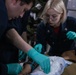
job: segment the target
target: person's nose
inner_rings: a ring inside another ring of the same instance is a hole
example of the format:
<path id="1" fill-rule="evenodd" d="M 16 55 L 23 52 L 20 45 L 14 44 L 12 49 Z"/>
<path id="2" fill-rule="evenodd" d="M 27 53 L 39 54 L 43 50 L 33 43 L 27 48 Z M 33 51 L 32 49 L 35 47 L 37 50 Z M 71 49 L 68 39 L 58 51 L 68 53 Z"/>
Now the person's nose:
<path id="1" fill-rule="evenodd" d="M 53 22 L 54 20 L 52 16 L 50 16 L 49 19 L 50 22 Z"/>
<path id="2" fill-rule="evenodd" d="M 49 16 L 49 20 L 52 20 L 54 18 L 51 16 Z"/>
<path id="3" fill-rule="evenodd" d="M 52 22 L 52 20 L 53 19 L 49 18 L 49 22 Z"/>

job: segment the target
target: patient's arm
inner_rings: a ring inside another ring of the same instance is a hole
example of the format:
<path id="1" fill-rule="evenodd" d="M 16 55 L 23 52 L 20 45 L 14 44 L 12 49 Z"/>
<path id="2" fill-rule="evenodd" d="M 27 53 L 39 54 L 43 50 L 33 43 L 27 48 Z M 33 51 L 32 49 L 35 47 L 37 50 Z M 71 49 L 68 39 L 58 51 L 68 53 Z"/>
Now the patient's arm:
<path id="1" fill-rule="evenodd" d="M 62 55 L 62 56 L 64 59 L 76 62 L 76 57 L 75 50 L 71 50 L 64 52 Z"/>
<path id="2" fill-rule="evenodd" d="M 25 64 L 20 74 L 18 75 L 26 75 L 30 73 L 31 72 L 31 68 L 30 64 Z"/>

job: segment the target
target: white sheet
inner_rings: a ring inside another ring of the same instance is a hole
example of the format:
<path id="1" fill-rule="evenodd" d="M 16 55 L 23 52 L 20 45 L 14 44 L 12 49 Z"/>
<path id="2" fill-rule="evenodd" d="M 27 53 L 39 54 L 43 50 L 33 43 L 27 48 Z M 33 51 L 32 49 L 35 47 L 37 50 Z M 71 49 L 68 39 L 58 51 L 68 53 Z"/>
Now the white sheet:
<path id="1" fill-rule="evenodd" d="M 65 67 L 71 64 L 72 64 L 72 62 L 66 61 L 64 58 L 55 56 L 48 57 L 50 58 L 51 69 L 49 74 L 45 74 L 40 67 L 40 66 L 35 69 L 31 74 L 32 75 L 61 75 L 63 72 Z"/>

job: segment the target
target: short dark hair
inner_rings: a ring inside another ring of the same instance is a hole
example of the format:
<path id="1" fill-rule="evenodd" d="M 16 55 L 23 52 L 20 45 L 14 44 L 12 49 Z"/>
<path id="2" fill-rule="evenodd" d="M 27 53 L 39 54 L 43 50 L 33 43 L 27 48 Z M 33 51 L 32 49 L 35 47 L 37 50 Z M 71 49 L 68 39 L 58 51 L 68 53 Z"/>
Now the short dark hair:
<path id="1" fill-rule="evenodd" d="M 33 2 L 34 4 L 35 0 L 22 0 L 20 1 L 28 4 L 32 2 Z"/>
<path id="2" fill-rule="evenodd" d="M 22 5 L 26 3 L 26 4 L 30 4 L 32 2 L 34 7 L 35 3 L 35 0 L 21 0 L 21 5 Z"/>

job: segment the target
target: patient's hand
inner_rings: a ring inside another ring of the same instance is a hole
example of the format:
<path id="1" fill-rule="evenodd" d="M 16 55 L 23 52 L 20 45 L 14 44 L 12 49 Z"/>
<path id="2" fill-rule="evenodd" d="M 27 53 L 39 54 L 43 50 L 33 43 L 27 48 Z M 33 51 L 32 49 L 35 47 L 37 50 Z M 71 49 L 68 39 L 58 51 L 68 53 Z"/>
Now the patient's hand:
<path id="1" fill-rule="evenodd" d="M 18 75 L 26 75 L 30 73 L 31 72 L 31 68 L 30 64 L 25 64 L 20 74 Z"/>

